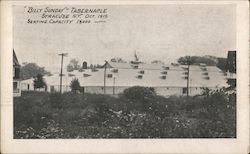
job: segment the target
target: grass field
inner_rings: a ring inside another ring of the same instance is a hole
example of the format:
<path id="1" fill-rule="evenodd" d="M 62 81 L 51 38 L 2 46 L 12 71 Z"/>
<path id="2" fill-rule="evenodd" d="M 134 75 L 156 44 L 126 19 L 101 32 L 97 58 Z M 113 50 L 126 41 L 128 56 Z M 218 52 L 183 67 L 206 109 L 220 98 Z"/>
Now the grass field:
<path id="1" fill-rule="evenodd" d="M 18 139 L 25 138 L 192 138 L 236 138 L 236 94 L 228 94 L 223 90 L 216 91 L 207 93 L 201 96 L 187 97 L 177 97 L 173 96 L 168 98 L 157 96 L 151 88 L 134 87 L 127 90 L 117 98 L 106 95 L 94 94 L 83 94 L 65 93 L 61 95 L 57 93 L 33 92 L 22 92 L 22 96 L 18 98 L 14 98 L 14 138 Z"/>

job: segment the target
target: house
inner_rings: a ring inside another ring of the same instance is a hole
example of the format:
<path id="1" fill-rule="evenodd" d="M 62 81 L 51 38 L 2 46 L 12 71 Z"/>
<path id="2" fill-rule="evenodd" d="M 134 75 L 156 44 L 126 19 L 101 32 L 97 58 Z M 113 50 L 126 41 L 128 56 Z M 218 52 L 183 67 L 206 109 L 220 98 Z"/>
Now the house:
<path id="1" fill-rule="evenodd" d="M 45 76 L 43 77 L 46 84 L 46 87 L 38 89 L 36 89 L 40 91 L 55 92 L 59 92 L 60 88 L 60 78 L 59 74 L 54 74 L 50 76 Z M 72 76 L 71 77 L 69 72 L 66 77 L 65 74 L 62 78 L 62 92 L 66 92 L 72 90 L 70 89 L 70 85 L 71 81 L 75 78 Z M 34 85 L 34 79 L 32 78 L 30 79 L 22 80 L 21 87 L 22 91 L 33 91 L 35 90 Z"/>
<path id="2" fill-rule="evenodd" d="M 19 63 L 16 55 L 14 49 L 13 50 L 13 95 L 14 97 L 18 97 L 21 96 L 21 91 L 20 84 L 21 86 L 20 80 L 21 82 L 20 77 L 20 67 L 21 67 Z"/>
<path id="3" fill-rule="evenodd" d="M 232 86 L 232 87 L 236 87 L 236 51 L 228 51 L 227 60 L 227 76 L 228 84 Z"/>

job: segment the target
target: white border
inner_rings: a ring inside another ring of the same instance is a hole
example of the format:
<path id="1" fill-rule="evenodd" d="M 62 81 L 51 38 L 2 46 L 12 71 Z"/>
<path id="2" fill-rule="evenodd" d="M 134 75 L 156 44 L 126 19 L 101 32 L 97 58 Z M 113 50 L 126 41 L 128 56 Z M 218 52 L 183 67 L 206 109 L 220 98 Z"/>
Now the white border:
<path id="1" fill-rule="evenodd" d="M 70 1 L 15 1 L 2 1 L 1 6 L 1 87 L 1 153 L 247 153 L 249 142 L 249 58 L 248 47 L 249 29 L 249 6 L 248 1 Z M 237 139 L 61 139 L 34 139 L 23 140 L 21 139 L 13 139 L 13 131 L 12 78 L 12 10 L 12 5 L 78 5 L 83 5 L 156 5 L 179 4 L 233 4 L 237 5 L 237 78 Z"/>

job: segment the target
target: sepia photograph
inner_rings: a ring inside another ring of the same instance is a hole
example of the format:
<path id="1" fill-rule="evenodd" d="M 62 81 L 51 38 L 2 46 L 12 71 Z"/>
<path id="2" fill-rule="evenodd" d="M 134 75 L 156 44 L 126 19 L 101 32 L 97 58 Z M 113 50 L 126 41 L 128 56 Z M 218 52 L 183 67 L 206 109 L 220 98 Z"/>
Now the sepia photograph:
<path id="1" fill-rule="evenodd" d="M 225 5 L 192 5 L 177 4 L 173 5 L 97 5 L 93 6 L 89 5 L 17 5 L 12 7 L 13 18 L 13 95 L 14 139 L 51 139 L 132 138 L 236 138 L 236 103 L 236 83 L 237 79 L 236 70 L 236 6 L 231 4 Z"/>

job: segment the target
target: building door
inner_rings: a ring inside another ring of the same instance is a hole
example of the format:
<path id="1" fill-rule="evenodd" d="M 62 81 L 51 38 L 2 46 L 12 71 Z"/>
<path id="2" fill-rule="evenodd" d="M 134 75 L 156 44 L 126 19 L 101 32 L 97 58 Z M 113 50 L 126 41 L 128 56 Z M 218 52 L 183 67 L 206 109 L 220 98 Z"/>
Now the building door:
<path id="1" fill-rule="evenodd" d="M 15 93 L 19 93 L 18 84 L 18 82 L 13 82 L 13 92 Z"/>
<path id="2" fill-rule="evenodd" d="M 185 94 L 187 94 L 187 88 L 183 88 L 182 91 L 183 96 Z"/>

